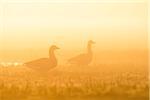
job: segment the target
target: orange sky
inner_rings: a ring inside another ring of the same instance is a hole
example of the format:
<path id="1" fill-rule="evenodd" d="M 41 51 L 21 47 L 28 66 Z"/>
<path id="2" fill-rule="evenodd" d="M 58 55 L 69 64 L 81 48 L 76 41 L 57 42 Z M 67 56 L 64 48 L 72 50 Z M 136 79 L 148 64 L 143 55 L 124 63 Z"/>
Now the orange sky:
<path id="1" fill-rule="evenodd" d="M 136 0 L 132 0 L 135 2 L 129 3 L 119 3 L 110 1 L 112 2 L 104 3 L 43 3 L 17 3 L 17 1 L 13 3 L 4 3 L 0 5 L 1 10 L 0 17 L 1 24 L 0 25 L 1 30 L 0 33 L 1 40 L 0 50 L 4 50 L 5 52 L 9 50 L 14 50 L 27 49 L 29 48 L 35 50 L 41 48 L 48 48 L 51 44 L 55 44 L 59 46 L 64 50 L 79 50 L 85 48 L 84 46 L 89 39 L 93 39 L 96 43 L 96 50 L 106 50 L 110 49 L 114 50 L 119 49 L 123 50 L 134 49 L 147 49 L 147 7 L 146 3 L 136 3 Z"/>

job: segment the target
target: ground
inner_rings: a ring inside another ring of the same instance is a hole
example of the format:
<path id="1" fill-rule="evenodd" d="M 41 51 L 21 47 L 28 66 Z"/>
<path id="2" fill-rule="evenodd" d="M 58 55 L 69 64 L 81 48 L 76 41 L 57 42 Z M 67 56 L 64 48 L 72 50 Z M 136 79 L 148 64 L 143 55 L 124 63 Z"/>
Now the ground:
<path id="1" fill-rule="evenodd" d="M 109 64 L 111 65 L 104 64 L 100 64 L 100 65 L 79 67 L 77 66 L 65 66 L 61 65 L 54 69 L 50 71 L 44 75 L 38 72 L 34 71 L 30 69 L 25 66 L 1 66 L 0 69 L 0 100 L 148 100 L 149 98 L 149 92 L 148 75 L 148 71 L 146 70 L 146 66 L 140 65 L 126 64 Z"/>

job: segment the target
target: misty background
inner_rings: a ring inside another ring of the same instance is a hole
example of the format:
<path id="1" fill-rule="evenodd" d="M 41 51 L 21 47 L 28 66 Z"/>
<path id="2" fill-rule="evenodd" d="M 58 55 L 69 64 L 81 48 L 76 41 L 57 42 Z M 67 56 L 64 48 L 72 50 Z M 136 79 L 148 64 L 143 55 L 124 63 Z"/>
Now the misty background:
<path id="1" fill-rule="evenodd" d="M 87 41 L 91 39 L 97 43 L 93 46 L 94 58 L 93 64 L 106 63 L 117 63 L 118 61 L 126 63 L 127 62 L 147 62 L 147 50 L 148 46 L 147 31 L 147 7 L 146 3 L 90 3 L 92 4 L 86 3 L 40 3 L 9 3 L 5 5 L 0 5 L 1 8 L 0 19 L 2 23 L 0 25 L 1 30 L 0 35 L 0 62 L 23 62 L 31 60 L 42 57 L 48 57 L 48 50 L 51 44 L 55 44 L 61 48 L 56 54 L 60 64 L 66 63 L 66 60 L 75 55 L 86 51 Z"/>

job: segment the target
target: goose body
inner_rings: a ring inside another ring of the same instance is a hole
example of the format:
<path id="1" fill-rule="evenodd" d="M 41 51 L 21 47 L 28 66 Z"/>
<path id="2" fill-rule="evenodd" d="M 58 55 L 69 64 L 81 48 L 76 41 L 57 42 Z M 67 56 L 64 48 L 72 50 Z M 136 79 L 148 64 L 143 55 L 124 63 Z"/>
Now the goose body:
<path id="1" fill-rule="evenodd" d="M 93 44 L 95 43 L 91 40 L 89 41 L 88 42 L 87 49 L 87 53 L 81 54 L 74 57 L 70 59 L 69 60 L 70 65 L 71 64 L 80 65 L 87 65 L 91 63 L 93 55 L 92 48 L 92 44 Z"/>
<path id="2" fill-rule="evenodd" d="M 45 71 L 43 72 L 48 71 L 51 69 L 57 66 L 57 59 L 56 59 L 54 51 L 57 49 L 60 49 L 56 46 L 54 45 L 50 47 L 49 52 L 49 58 L 42 58 L 28 62 L 25 63 L 26 66 L 34 70 L 39 71 Z"/>

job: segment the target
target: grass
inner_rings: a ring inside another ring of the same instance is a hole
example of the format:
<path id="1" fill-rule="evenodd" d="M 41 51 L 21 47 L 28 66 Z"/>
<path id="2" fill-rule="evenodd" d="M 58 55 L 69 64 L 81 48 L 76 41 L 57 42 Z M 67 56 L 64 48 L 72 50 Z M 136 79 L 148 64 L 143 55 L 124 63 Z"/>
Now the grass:
<path id="1" fill-rule="evenodd" d="M 80 68 L 75 66 L 66 67 L 64 66 L 60 66 L 55 69 L 50 71 L 49 74 L 44 75 L 44 76 L 23 66 L 18 66 L 0 67 L 0 100 L 148 100 L 149 98 L 149 92 L 148 73 L 146 70 L 146 66 L 144 67 L 138 66 L 134 66 L 129 64 L 125 66 L 126 65 L 119 65 L 101 65 L 84 67 Z M 119 68 L 117 67 L 119 66 L 121 67 Z"/>

